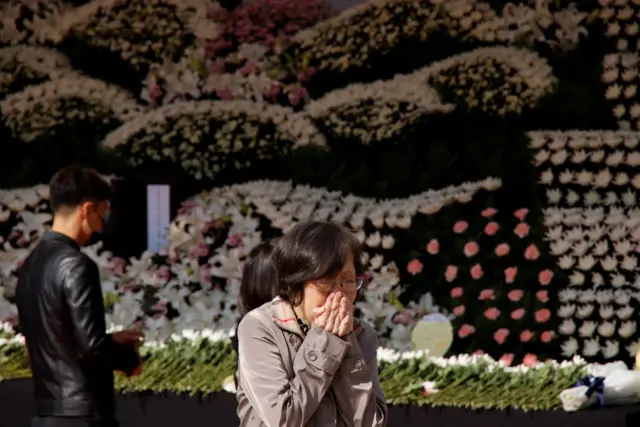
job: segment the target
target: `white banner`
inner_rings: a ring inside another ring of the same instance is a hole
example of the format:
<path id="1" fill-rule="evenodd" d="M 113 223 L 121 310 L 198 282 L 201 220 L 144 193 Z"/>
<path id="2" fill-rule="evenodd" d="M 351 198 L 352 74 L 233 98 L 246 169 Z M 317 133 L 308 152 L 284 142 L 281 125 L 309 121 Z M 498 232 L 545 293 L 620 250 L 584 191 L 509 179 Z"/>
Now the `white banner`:
<path id="1" fill-rule="evenodd" d="M 159 252 L 168 245 L 168 231 L 170 224 L 170 185 L 147 185 L 147 250 L 153 252 Z"/>

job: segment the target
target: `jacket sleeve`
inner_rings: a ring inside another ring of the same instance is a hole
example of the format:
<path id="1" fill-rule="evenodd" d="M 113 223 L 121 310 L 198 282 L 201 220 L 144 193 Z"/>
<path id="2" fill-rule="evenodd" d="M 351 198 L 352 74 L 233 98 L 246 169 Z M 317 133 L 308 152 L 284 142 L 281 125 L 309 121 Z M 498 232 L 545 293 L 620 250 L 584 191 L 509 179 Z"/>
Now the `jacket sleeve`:
<path id="1" fill-rule="evenodd" d="M 74 334 L 78 346 L 78 350 L 82 357 L 95 363 L 130 374 L 135 370 L 139 363 L 139 358 L 135 350 L 131 347 L 116 343 L 106 332 L 105 312 L 98 268 L 95 263 L 81 257 L 74 257 L 63 261 L 63 287 L 69 311 Z"/>
<path id="2" fill-rule="evenodd" d="M 267 323 L 270 319 L 260 319 L 261 313 L 249 313 L 241 322 L 238 330 L 239 348 L 239 382 L 251 405 L 267 427 L 304 427 L 312 417 L 330 386 L 336 372 L 340 366 L 348 348 L 348 343 L 335 335 L 329 333 L 314 325 L 305 338 L 295 357 L 293 366 L 294 374 L 291 379 L 287 373 L 273 331 L 273 327 Z"/>
<path id="3" fill-rule="evenodd" d="M 349 350 L 332 384 L 332 389 L 335 395 L 339 414 L 345 421 L 346 425 L 352 425 L 356 427 L 385 427 L 388 419 L 384 394 L 379 382 L 377 364 L 377 353 L 378 341 L 377 334 L 373 328 L 362 322 L 362 332 L 357 336 L 353 331 L 347 338 L 350 345 Z"/>

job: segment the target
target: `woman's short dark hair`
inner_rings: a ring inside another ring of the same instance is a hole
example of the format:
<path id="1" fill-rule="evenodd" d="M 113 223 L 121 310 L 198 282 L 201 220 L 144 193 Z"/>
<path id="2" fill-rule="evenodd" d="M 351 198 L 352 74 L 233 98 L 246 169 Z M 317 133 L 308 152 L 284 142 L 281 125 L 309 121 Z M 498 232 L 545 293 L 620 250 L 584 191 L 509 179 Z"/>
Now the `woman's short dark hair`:
<path id="1" fill-rule="evenodd" d="M 356 275 L 361 277 L 365 270 L 362 247 L 356 236 L 344 227 L 334 223 L 314 221 L 306 221 L 298 224 L 279 240 L 274 250 L 273 257 L 278 273 L 279 280 L 278 293 L 282 299 L 296 305 L 301 302 L 305 283 L 309 281 L 329 278 L 333 278 L 339 274 L 350 256 L 353 258 Z"/>
<path id="2" fill-rule="evenodd" d="M 250 311 L 270 301 L 277 296 L 277 287 L 278 275 L 272 258 L 272 254 L 274 247 L 271 242 L 264 242 L 254 247 L 250 252 L 244 264 L 239 294 L 239 310 L 242 317 Z"/>
<path id="3" fill-rule="evenodd" d="M 98 172 L 92 169 L 74 165 L 63 168 L 54 175 L 49 184 L 50 192 L 50 200 L 51 208 L 54 213 L 59 211 L 64 208 L 72 209 L 88 201 L 99 202 L 111 200 L 112 194 L 112 189 L 110 183 Z"/>

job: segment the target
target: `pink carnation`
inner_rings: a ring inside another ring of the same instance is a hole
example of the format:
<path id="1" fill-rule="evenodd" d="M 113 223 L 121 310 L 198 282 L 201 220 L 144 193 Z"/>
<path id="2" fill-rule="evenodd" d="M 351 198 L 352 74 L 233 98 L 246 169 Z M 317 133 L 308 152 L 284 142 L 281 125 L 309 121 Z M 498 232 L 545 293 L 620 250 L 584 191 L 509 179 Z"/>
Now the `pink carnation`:
<path id="1" fill-rule="evenodd" d="M 407 270 L 410 274 L 415 276 L 416 275 L 422 272 L 423 268 L 423 264 L 417 259 L 414 259 L 409 262 L 407 266 Z"/>
<path id="2" fill-rule="evenodd" d="M 456 279 L 458 273 L 458 269 L 457 267 L 453 265 L 448 265 L 445 271 L 445 280 L 450 283 L 454 280 Z"/>
<path id="3" fill-rule="evenodd" d="M 454 225 L 453 230 L 455 233 L 460 234 L 467 230 L 468 226 L 468 223 L 465 221 L 457 221 Z"/>
<path id="4" fill-rule="evenodd" d="M 477 280 L 483 277 L 484 273 L 481 265 L 480 264 L 476 264 L 471 268 L 470 273 L 472 278 L 476 280 Z"/>
<path id="5" fill-rule="evenodd" d="M 426 249 L 428 253 L 432 255 L 436 255 L 439 251 L 439 243 L 437 239 L 431 239 L 427 245 L 426 244 Z"/>
<path id="6" fill-rule="evenodd" d="M 469 258 L 475 256 L 479 251 L 479 246 L 476 242 L 472 241 L 466 243 L 463 249 L 464 254 Z"/>

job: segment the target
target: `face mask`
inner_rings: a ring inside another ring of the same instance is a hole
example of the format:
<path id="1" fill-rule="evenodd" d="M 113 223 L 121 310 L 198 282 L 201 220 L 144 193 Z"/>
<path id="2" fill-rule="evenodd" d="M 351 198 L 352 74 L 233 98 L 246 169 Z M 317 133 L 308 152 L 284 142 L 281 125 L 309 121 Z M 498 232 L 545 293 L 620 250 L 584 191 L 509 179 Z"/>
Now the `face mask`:
<path id="1" fill-rule="evenodd" d="M 105 212 L 104 217 L 94 211 L 94 214 L 101 218 L 103 226 L 102 227 L 103 231 L 97 232 L 99 231 L 93 231 L 90 237 L 85 246 L 91 246 L 97 243 L 102 241 L 103 233 L 107 224 L 109 216 L 109 211 L 108 208 Z"/>

